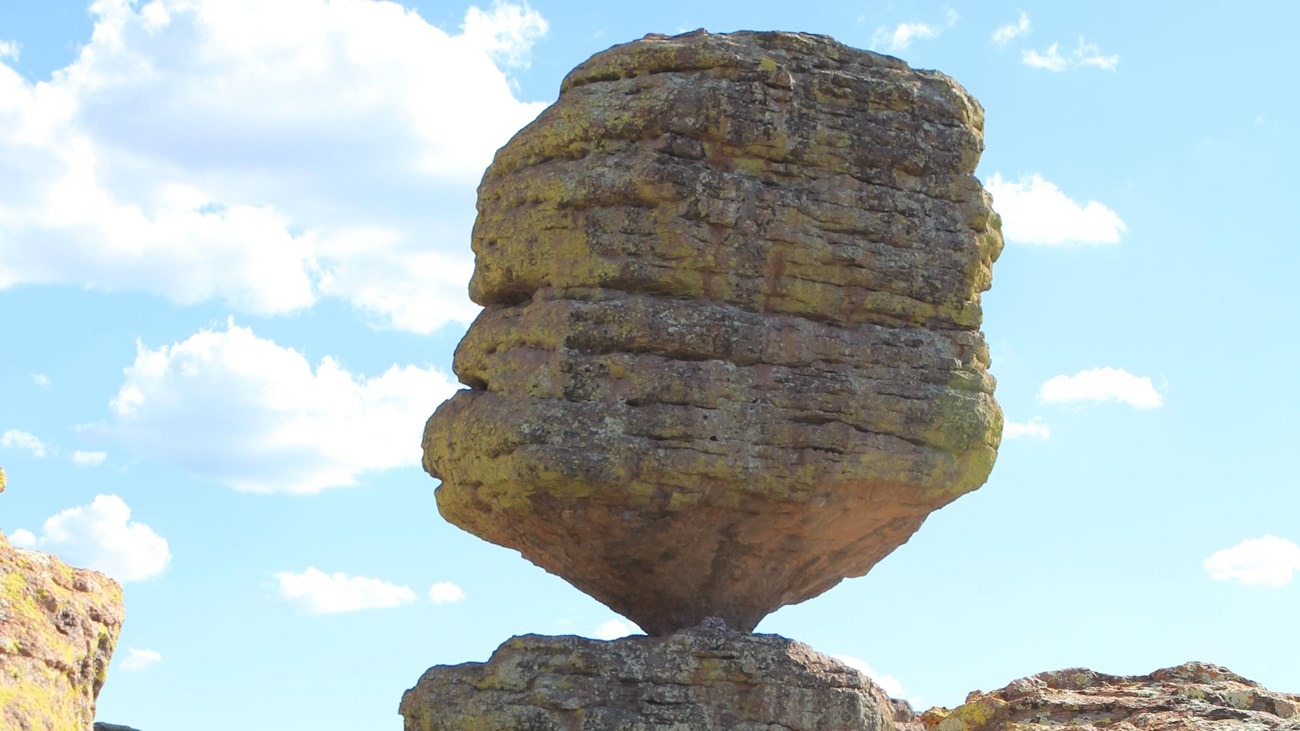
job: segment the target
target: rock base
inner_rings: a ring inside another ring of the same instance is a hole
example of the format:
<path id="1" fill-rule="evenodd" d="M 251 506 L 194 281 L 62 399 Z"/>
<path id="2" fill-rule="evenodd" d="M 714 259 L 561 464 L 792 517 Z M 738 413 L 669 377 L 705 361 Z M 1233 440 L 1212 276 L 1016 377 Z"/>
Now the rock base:
<path id="1" fill-rule="evenodd" d="M 963 705 L 951 710 L 936 707 L 921 716 L 928 731 L 1061 731 L 1098 731 L 1102 729 L 1136 731 L 1300 731 L 1300 695 L 1273 692 L 1222 667 L 1206 663 L 1192 662 L 1140 676 L 1115 676 L 1079 668 L 1043 673 L 1014 681 L 1005 688 L 990 693 L 972 692 Z"/>
<path id="2" fill-rule="evenodd" d="M 812 731 L 819 729 L 887 731 L 921 729 L 908 704 L 892 700 L 863 674 L 802 644 L 774 635 L 755 635 L 702 626 L 662 637 L 634 637 L 602 642 L 573 636 L 520 636 L 505 642 L 487 662 L 433 667 L 403 697 L 400 707 L 407 731 L 466 729 L 527 729 L 531 731 L 709 731 Z"/>

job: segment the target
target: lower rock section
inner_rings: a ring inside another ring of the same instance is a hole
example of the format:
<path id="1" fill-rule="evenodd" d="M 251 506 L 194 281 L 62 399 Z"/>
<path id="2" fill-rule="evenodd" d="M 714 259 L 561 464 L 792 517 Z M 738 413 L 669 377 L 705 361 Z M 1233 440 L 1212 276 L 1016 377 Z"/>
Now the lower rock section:
<path id="1" fill-rule="evenodd" d="M 695 731 L 699 730 L 778 731 L 920 729 L 908 704 L 892 700 L 861 673 L 802 644 L 777 636 L 731 632 L 706 625 L 662 637 L 634 637 L 613 641 L 531 635 L 516 637 L 501 645 L 488 662 L 432 667 L 403 697 L 400 707 L 406 731 L 524 729 L 531 731 Z"/>
<path id="2" fill-rule="evenodd" d="M 12 548 L 0 534 L 0 728 L 28 731 L 62 731 L 91 728 L 96 698 L 102 685 L 123 619 L 122 591 L 117 583 L 97 572 L 69 567 L 48 554 Z"/>
<path id="3" fill-rule="evenodd" d="M 1121 729 L 1128 731 L 1300 731 L 1300 695 L 1272 692 L 1217 665 L 1193 662 L 1141 676 L 1113 676 L 1082 669 L 1048 672 L 1017 680 L 1000 690 L 987 694 L 972 692 L 963 705 L 951 711 L 936 707 L 921 716 L 928 731 L 1035 731 Z"/>

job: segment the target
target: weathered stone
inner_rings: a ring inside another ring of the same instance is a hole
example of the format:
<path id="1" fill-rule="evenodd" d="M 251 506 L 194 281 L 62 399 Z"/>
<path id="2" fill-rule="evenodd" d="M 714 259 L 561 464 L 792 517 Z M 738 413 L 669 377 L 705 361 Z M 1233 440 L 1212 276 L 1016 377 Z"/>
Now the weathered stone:
<path id="1" fill-rule="evenodd" d="M 15 548 L 0 533 L 0 728 L 28 731 L 65 731 L 90 728 L 94 717 L 95 700 L 103 684 L 123 618 L 122 591 L 116 582 L 97 572 L 69 567 L 48 554 Z"/>
<path id="2" fill-rule="evenodd" d="M 93 731 L 138 731 L 137 729 L 128 726 L 101 722 L 96 722 L 93 727 Z"/>
<path id="3" fill-rule="evenodd" d="M 482 729 L 528 729 L 532 731 L 710 731 L 812 731 L 821 729 L 887 731 L 920 728 L 906 702 L 892 700 L 860 672 L 784 637 L 713 630 L 701 627 L 662 637 L 632 637 L 609 642 L 573 637 L 521 636 L 505 642 L 487 662 L 433 667 L 403 696 L 400 707 L 407 731 Z"/>
<path id="4" fill-rule="evenodd" d="M 501 149 L 480 184 L 471 296 L 485 308 L 456 351 L 455 371 L 468 387 L 437 409 L 424 432 L 425 469 L 443 481 L 436 498 L 445 519 L 494 543 L 512 548 L 658 635 L 694 625 L 710 615 L 749 631 L 772 610 L 822 593 L 846 577 L 861 575 L 912 535 L 929 513 L 985 482 L 994 461 L 1002 424 L 980 326 L 980 299 L 1002 244 L 998 219 L 973 172 L 982 148 L 983 113 L 978 103 L 947 76 L 817 36 L 787 33 L 695 34 L 650 37 L 597 54 L 567 76 L 557 102 Z"/>
<path id="5" fill-rule="evenodd" d="M 963 705 L 953 710 L 940 708 L 928 710 L 921 719 L 929 731 L 1054 731 L 1061 728 L 1076 731 L 1126 730 L 1157 731 L 1300 731 L 1300 695 L 1272 692 L 1217 665 L 1193 662 L 1141 676 L 1112 676 L 1081 668 L 1043 673 L 1012 682 L 1006 688 L 987 694 L 972 692 Z"/>

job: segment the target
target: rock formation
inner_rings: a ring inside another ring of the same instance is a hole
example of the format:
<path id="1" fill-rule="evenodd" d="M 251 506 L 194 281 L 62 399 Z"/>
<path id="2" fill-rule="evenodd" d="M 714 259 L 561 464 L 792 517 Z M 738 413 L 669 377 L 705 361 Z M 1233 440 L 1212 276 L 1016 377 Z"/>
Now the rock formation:
<path id="1" fill-rule="evenodd" d="M 963 705 L 951 711 L 941 708 L 928 710 L 921 718 L 929 731 L 1052 731 L 1069 728 L 1073 731 L 1095 731 L 1119 729 L 1134 731 L 1300 731 L 1300 696 L 1272 692 L 1217 665 L 1193 662 L 1141 676 L 1112 676 L 1081 668 L 1049 672 L 1017 680 L 993 693 L 972 692 Z"/>
<path id="2" fill-rule="evenodd" d="M 92 727 L 96 697 L 102 687 L 123 617 L 122 593 L 119 584 L 97 572 L 69 567 L 48 554 L 11 547 L 0 532 L 0 728 L 28 731 L 65 731 Z"/>
<path id="3" fill-rule="evenodd" d="M 983 484 L 993 464 L 1002 424 L 980 327 L 980 298 L 1002 245 L 998 219 L 973 172 L 982 149 L 983 109 L 950 78 L 819 36 L 778 32 L 713 35 L 702 31 L 675 37 L 652 36 L 599 53 L 569 74 L 556 102 L 498 152 L 479 189 L 471 297 L 485 308 L 456 351 L 455 372 L 468 387 L 437 409 L 424 434 L 425 469 L 439 480 L 438 509 L 452 523 L 528 558 L 658 635 L 715 617 L 746 631 L 775 609 L 822 593 L 846 577 L 861 575 L 912 535 L 930 512 Z"/>
<path id="4" fill-rule="evenodd" d="M 401 699 L 406 731 L 434 731 L 446 729 L 528 729 L 532 731 L 647 731 L 663 729 L 755 731 L 835 729 L 839 731 L 888 731 L 899 726 L 922 731 L 906 702 L 892 700 L 861 673 L 804 645 L 775 635 L 752 635 L 701 626 L 666 637 L 633 637 L 611 642 L 568 636 L 550 637 L 531 635 L 513 638 L 501 646 L 488 662 L 431 668 Z"/>

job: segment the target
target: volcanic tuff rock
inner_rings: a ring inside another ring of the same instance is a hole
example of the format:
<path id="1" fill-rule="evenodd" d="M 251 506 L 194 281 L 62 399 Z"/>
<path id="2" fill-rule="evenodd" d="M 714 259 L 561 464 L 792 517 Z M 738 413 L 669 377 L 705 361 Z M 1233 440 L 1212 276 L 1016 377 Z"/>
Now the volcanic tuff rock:
<path id="1" fill-rule="evenodd" d="M 101 573 L 67 566 L 48 554 L 13 548 L 0 533 L 0 728 L 36 731 L 62 731 L 91 728 L 96 698 L 103 684 L 123 618 L 121 586 Z"/>
<path id="2" fill-rule="evenodd" d="M 801 644 L 773 635 L 755 635 L 698 627 L 666 637 L 633 637 L 609 642 L 573 637 L 521 636 L 505 642 L 486 663 L 433 667 L 401 699 L 406 731 L 435 731 L 445 729 L 529 729 L 533 731 L 649 731 L 653 730 L 810 731 L 821 729 L 887 731 L 921 729 L 906 702 L 892 700 L 862 674 Z"/>
<path id="3" fill-rule="evenodd" d="M 1182 731 L 1300 731 L 1300 696 L 1272 692 L 1217 665 L 1192 662 L 1141 676 L 1112 676 L 1081 668 L 1044 673 L 1018 680 L 992 694 L 970 693 L 965 704 L 953 710 L 931 708 L 921 718 L 929 731 L 1055 731 L 1060 728 L 1075 731 Z"/>
<path id="4" fill-rule="evenodd" d="M 445 519 L 494 543 L 508 546 L 658 635 L 714 617 L 747 631 L 772 610 L 822 593 L 846 577 L 861 575 L 911 536 L 930 512 L 983 484 L 992 466 L 1002 426 L 981 325 L 980 297 L 1001 247 L 1000 223 L 973 172 L 982 148 L 983 109 L 950 78 L 819 36 L 776 32 L 713 35 L 701 31 L 676 37 L 652 36 L 599 53 L 567 75 L 557 101 L 498 152 L 479 189 L 472 298 L 486 307 L 456 350 L 455 371 L 466 386 L 431 416 L 424 437 L 424 468 L 442 481 L 436 500 Z"/>

